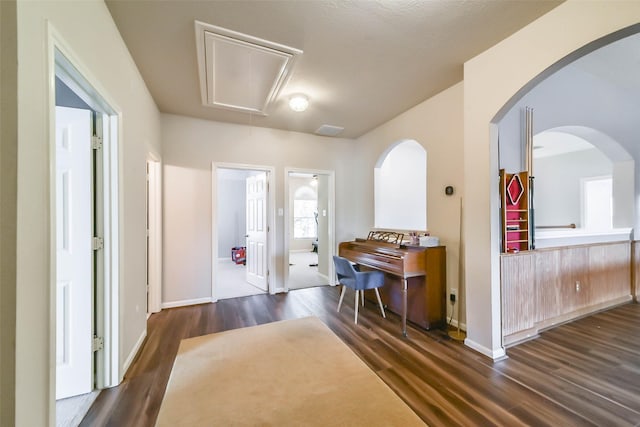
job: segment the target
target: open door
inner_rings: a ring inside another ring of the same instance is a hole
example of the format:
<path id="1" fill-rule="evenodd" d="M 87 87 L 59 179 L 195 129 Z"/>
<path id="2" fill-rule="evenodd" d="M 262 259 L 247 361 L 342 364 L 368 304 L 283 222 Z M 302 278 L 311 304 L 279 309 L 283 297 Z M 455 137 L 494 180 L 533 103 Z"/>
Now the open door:
<path id="1" fill-rule="evenodd" d="M 57 235 L 56 264 L 57 268 L 56 287 L 57 308 L 56 339 L 56 400 L 90 392 L 93 388 L 92 316 L 93 310 L 93 259 L 92 238 L 93 234 L 92 163 L 92 113 L 88 110 L 63 107 L 56 107 L 56 231 Z"/>
<path id="2" fill-rule="evenodd" d="M 312 170 L 296 168 L 285 168 L 285 202 L 284 221 L 285 225 L 284 254 L 285 289 L 288 290 L 335 284 L 335 273 L 332 258 L 335 246 L 335 210 L 334 172 L 330 170 Z"/>
<path id="3" fill-rule="evenodd" d="M 260 172 L 259 174 L 246 178 L 246 278 L 247 282 L 266 292 L 268 288 L 267 275 L 267 216 L 267 172 Z"/>

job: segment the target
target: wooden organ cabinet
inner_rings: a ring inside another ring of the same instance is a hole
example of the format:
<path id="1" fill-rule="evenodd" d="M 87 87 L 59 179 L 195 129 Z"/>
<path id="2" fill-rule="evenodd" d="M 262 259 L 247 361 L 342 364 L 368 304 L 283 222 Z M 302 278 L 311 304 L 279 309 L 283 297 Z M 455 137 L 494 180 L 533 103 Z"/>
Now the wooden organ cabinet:
<path id="1" fill-rule="evenodd" d="M 339 244 L 339 255 L 363 267 L 383 271 L 385 275 L 385 285 L 380 288 L 381 299 L 388 309 L 403 317 L 403 332 L 406 336 L 406 319 L 426 329 L 442 327 L 446 325 L 446 250 L 445 246 L 429 247 L 413 246 L 372 240 L 356 239 L 355 241 L 343 242 Z"/>

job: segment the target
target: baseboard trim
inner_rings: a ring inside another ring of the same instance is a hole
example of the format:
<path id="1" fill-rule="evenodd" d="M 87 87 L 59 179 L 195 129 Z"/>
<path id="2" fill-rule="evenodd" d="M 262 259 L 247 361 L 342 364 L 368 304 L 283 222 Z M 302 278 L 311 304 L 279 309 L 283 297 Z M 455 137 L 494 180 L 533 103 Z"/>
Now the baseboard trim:
<path id="1" fill-rule="evenodd" d="M 147 334 L 146 327 L 142 332 L 136 343 L 123 364 L 120 378 L 124 378 L 124 376 L 135 358 L 140 350 L 146 338 Z"/>
<path id="2" fill-rule="evenodd" d="M 170 308 L 180 307 L 200 304 L 209 303 L 213 302 L 211 297 L 205 297 L 203 298 L 177 301 L 169 302 L 164 302 L 161 306 L 163 309 Z"/>
<path id="3" fill-rule="evenodd" d="M 486 347 L 481 345 L 474 341 L 466 337 L 464 344 L 474 350 L 490 358 L 495 361 L 502 359 L 506 357 L 506 353 L 503 347 L 495 350 L 492 350 Z"/>
<path id="4" fill-rule="evenodd" d="M 466 331 L 466 323 L 460 323 L 460 325 L 458 325 L 458 320 L 456 319 L 452 319 L 449 324 L 449 326 L 457 328 L 459 326 L 462 331 Z"/>

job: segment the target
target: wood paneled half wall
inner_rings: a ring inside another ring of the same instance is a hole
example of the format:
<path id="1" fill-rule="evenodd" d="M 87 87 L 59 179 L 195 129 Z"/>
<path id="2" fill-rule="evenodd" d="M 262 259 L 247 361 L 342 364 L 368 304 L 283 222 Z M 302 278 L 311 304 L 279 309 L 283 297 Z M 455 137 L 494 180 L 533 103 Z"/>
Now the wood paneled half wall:
<path id="1" fill-rule="evenodd" d="M 640 241 L 633 241 L 632 244 L 632 287 L 632 295 L 634 295 L 634 299 L 636 302 L 640 302 Z"/>
<path id="2" fill-rule="evenodd" d="M 639 275 L 640 246 L 636 246 L 637 242 L 615 242 L 552 248 L 548 248 L 501 255 L 502 327 L 503 345 L 507 347 L 537 336 L 541 330 L 608 308 L 630 301 L 636 292 Z"/>

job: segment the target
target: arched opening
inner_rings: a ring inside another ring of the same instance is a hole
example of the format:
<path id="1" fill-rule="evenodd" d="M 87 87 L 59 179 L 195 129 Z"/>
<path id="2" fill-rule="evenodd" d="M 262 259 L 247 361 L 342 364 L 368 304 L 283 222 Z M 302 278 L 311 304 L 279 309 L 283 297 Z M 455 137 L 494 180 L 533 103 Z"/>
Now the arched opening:
<path id="1" fill-rule="evenodd" d="M 632 229 L 639 223 L 635 208 L 639 195 L 637 187 L 638 172 L 634 165 L 640 157 L 637 139 L 640 84 L 640 66 L 631 62 L 629 53 L 640 48 L 639 25 L 634 25 L 593 42 L 559 61 L 526 85 L 497 114 L 494 128 L 498 151 L 497 168 L 512 172 L 527 171 L 531 177 L 530 230 L 533 236 L 529 248 L 545 250 L 501 255 L 500 261 L 502 345 L 508 346 L 536 336 L 538 331 L 630 300 L 632 288 L 630 280 Z M 526 122 L 525 107 L 533 109 L 533 121 Z M 620 272 L 615 278 L 605 276 L 611 271 Z M 526 143 L 526 133 L 533 135 L 531 144 Z M 503 236 L 509 225 L 502 224 Z M 529 155 L 533 162 L 525 161 Z"/>
<path id="2" fill-rule="evenodd" d="M 577 232 L 611 232 L 616 229 L 633 227 L 634 205 L 633 159 L 621 145 L 610 137 L 594 129 L 582 126 L 566 126 L 549 129 L 533 136 L 533 161 L 536 180 L 535 197 L 537 238 L 536 248 L 554 246 L 550 240 L 563 225 L 569 225 Z"/>
<path id="3" fill-rule="evenodd" d="M 498 182 L 499 160 L 506 153 L 500 145 L 506 138 L 498 124 L 507 112 L 536 84 L 567 64 L 611 42 L 639 32 L 637 4 L 620 2 L 615 9 L 604 3 L 592 2 L 564 2 L 546 15 L 482 54 L 465 63 L 464 94 L 464 184 L 465 206 L 472 207 L 463 211 L 464 233 L 464 264 L 467 332 L 465 344 L 496 360 L 505 355 L 504 328 L 506 321 L 501 303 L 504 299 L 502 274 L 504 270 L 502 263 L 507 257 L 501 255 L 500 199 Z M 519 126 L 515 131 L 515 146 L 523 139 Z M 529 308 L 535 299 L 522 300 L 522 308 Z M 638 183 L 640 175 L 636 167 L 633 180 Z M 527 285 L 522 291 L 531 291 L 533 286 Z M 514 259 L 524 254 L 520 253 L 508 257 Z M 514 274 L 523 269 L 516 266 Z M 566 31 L 552 31 L 563 27 Z"/>
<path id="4" fill-rule="evenodd" d="M 526 169 L 525 159 L 527 155 L 523 138 L 523 113 L 525 106 L 533 108 L 534 160 L 530 174 L 535 179 L 532 220 L 532 247 L 547 247 L 555 245 L 548 240 L 549 234 L 566 234 L 570 227 L 576 236 L 586 229 L 584 222 L 586 217 L 593 217 L 594 212 L 580 212 L 580 203 L 585 207 L 584 179 L 611 176 L 612 191 L 611 223 L 607 230 L 625 229 L 626 235 L 637 222 L 635 211 L 636 190 L 634 184 L 634 157 L 630 154 L 635 151 L 637 130 L 637 112 L 640 107 L 636 97 L 640 90 L 640 66 L 630 61 L 628 52 L 640 49 L 640 35 L 620 31 L 616 35 L 626 36 L 576 59 L 576 52 L 565 59 L 568 63 L 563 68 L 552 67 L 555 73 L 536 78 L 537 84 L 526 93 L 522 94 L 497 124 L 499 137 L 499 168 L 514 172 Z M 559 245 L 590 243 L 581 236 L 574 241 L 563 238 L 555 243 Z M 546 149 L 540 150 L 541 138 L 545 141 Z M 605 225 L 599 225 L 599 232 L 607 231 Z M 590 205 L 599 210 L 601 203 Z M 594 237 L 600 241 L 605 238 L 599 235 Z M 602 39 L 611 40 L 614 34 Z"/>
<path id="5" fill-rule="evenodd" d="M 427 196 L 426 192 L 427 162 L 427 153 L 423 146 L 414 140 L 402 140 L 391 145 L 380 157 L 374 169 L 375 227 L 383 229 L 423 231 L 427 230 Z"/>

